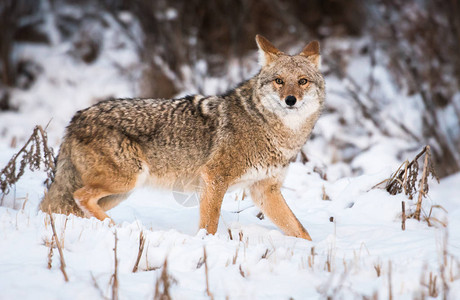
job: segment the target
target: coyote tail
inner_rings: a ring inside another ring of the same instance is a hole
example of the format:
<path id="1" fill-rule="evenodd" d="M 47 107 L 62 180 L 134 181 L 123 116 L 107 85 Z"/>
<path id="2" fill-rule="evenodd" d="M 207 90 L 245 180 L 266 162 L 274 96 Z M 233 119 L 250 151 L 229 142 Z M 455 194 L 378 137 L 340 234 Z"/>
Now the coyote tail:
<path id="1" fill-rule="evenodd" d="M 83 185 L 80 176 L 71 160 L 71 148 L 68 142 L 64 141 L 61 146 L 57 160 L 55 177 L 49 189 L 45 194 L 44 198 L 40 205 L 40 209 L 45 212 L 69 214 L 71 213 L 80 216 L 84 215 L 82 211 L 76 203 L 73 197 L 73 193 Z"/>

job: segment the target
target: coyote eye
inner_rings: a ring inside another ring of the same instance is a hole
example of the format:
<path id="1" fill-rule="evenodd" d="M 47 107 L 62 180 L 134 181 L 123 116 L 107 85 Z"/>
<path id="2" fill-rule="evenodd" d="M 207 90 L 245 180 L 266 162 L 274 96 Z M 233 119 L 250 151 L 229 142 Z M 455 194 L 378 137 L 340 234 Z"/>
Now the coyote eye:
<path id="1" fill-rule="evenodd" d="M 304 78 L 303 78 L 298 81 L 299 85 L 303 85 L 307 84 L 308 81 Z"/>
<path id="2" fill-rule="evenodd" d="M 284 83 L 282 79 L 278 78 L 276 78 L 275 81 L 277 84 L 282 85 Z"/>

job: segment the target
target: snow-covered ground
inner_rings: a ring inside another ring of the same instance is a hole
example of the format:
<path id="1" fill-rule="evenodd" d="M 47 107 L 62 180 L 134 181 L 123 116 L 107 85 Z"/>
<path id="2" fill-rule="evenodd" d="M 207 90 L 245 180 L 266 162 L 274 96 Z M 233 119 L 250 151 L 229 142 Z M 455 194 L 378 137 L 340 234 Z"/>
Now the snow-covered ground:
<path id="1" fill-rule="evenodd" d="M 429 276 L 436 277 L 436 290 L 440 299 L 443 294 L 442 273 L 449 289 L 449 300 L 460 296 L 460 268 L 458 260 L 460 252 L 460 207 L 458 197 L 459 174 L 445 179 L 438 185 L 433 185 L 430 198 L 424 202 L 424 211 L 428 212 L 432 205 L 440 205 L 449 212 L 437 211 L 436 216 L 441 222 L 449 224 L 445 228 L 434 221 L 435 226 L 430 227 L 424 222 L 407 220 L 405 232 L 401 230 L 401 201 L 406 200 L 404 196 L 389 196 L 386 191 L 370 188 L 388 176 L 386 171 L 353 178 L 344 178 L 333 183 L 322 180 L 317 173 L 312 173 L 309 164 L 293 163 L 291 167 L 283 191 L 290 206 L 312 235 L 313 242 L 285 236 L 270 221 L 257 219 L 258 211 L 248 198 L 242 199 L 240 191 L 226 195 L 218 232 L 215 236 L 207 236 L 197 229 L 198 207 L 185 207 L 177 203 L 171 191 L 140 190 L 109 213 L 118 224 L 114 227 L 105 222 L 55 214 L 57 232 L 62 244 L 69 282 L 65 282 L 61 273 L 58 250 L 54 249 L 51 269 L 47 269 L 49 244 L 52 240 L 52 230 L 47 216 L 36 208 L 43 194 L 42 182 L 44 174 L 27 172 L 0 208 L 0 299 L 97 299 L 111 296 L 111 277 L 114 271 L 114 231 L 118 239 L 117 249 L 119 293 L 121 299 L 147 299 L 153 297 L 156 282 L 160 276 L 164 260 L 168 259 L 168 272 L 175 280 L 169 291 L 174 299 L 206 299 L 206 278 L 203 257 L 206 248 L 209 289 L 216 299 L 320 299 L 330 295 L 335 299 L 353 299 L 378 295 L 379 300 L 389 298 L 390 287 L 394 299 L 411 299 L 429 294 Z M 138 252 L 139 235 L 142 230 L 146 238 L 145 248 L 136 273 L 132 272 Z M 2 151 L 0 162 L 4 165 L 12 151 Z M 323 188 L 331 200 L 322 200 Z"/>
<path id="2" fill-rule="evenodd" d="M 47 266 L 52 233 L 48 215 L 36 209 L 44 193 L 45 172 L 27 172 L 0 204 L 0 299 L 98 299 L 111 297 L 114 268 L 115 231 L 118 241 L 117 249 L 119 293 L 120 299 L 151 299 L 167 258 L 167 271 L 173 279 L 169 292 L 173 299 L 208 299 L 206 281 L 214 299 L 376 299 L 388 299 L 421 299 L 425 297 L 460 299 L 460 173 L 441 180 L 440 184 L 430 181 L 430 191 L 423 203 L 423 217 L 431 213 L 430 224 L 407 219 L 405 232 L 401 230 L 401 202 L 406 201 L 406 211 L 414 211 L 415 203 L 403 195 L 390 196 L 385 190 L 372 187 L 390 176 L 405 159 L 411 159 L 422 147 L 407 140 L 403 133 L 392 127 L 392 118 L 406 120 L 409 130 L 420 132 L 420 119 L 416 116 L 417 100 L 398 96 L 387 73 L 381 67 L 371 70 L 367 59 L 356 56 L 349 66 L 350 73 L 357 82 L 365 82 L 364 78 L 372 71 L 377 81 L 372 93 L 383 93 L 390 103 L 384 103 L 380 109 L 383 123 L 394 135 L 383 135 L 359 113 L 355 103 L 346 97 L 344 87 L 347 83 L 331 76 L 326 78 L 328 93 L 328 107 L 318 123 L 311 140 L 304 149 L 309 159 L 307 163 L 296 162 L 291 165 L 282 191 L 289 205 L 313 238 L 312 242 L 285 236 L 267 219 L 260 220 L 257 216 L 259 212 L 241 190 L 226 194 L 217 235 L 209 236 L 198 230 L 198 209 L 194 198 L 185 206 L 176 191 L 140 189 L 108 214 L 117 222 L 116 227 L 94 219 L 83 219 L 72 216 L 55 215 L 56 229 L 62 244 L 69 282 L 65 282 L 61 272 L 58 251 L 54 248 L 50 270 Z M 15 51 L 19 56 L 40 61 L 44 72 L 29 90 L 12 91 L 12 101 L 18 112 L 0 112 L 0 171 L 26 141 L 35 125 L 47 126 L 50 144 L 57 149 L 67 123 L 75 111 L 106 97 L 134 97 L 138 92 L 137 84 L 143 69 L 134 47 L 114 23 L 102 33 L 103 49 L 99 59 L 89 65 L 75 59 L 70 52 L 70 42 L 55 40 L 52 48 L 24 44 Z M 227 78 L 206 78 L 205 92 L 225 89 L 228 84 Z M 140 231 L 146 240 L 138 271 L 132 272 L 138 253 Z M 330 45 L 346 47 L 350 41 L 332 41 Z M 191 69 L 184 67 L 187 76 L 193 76 Z M 191 92 L 193 86 L 184 89 L 183 93 Z M 255 65 L 255 56 L 248 58 Z"/>

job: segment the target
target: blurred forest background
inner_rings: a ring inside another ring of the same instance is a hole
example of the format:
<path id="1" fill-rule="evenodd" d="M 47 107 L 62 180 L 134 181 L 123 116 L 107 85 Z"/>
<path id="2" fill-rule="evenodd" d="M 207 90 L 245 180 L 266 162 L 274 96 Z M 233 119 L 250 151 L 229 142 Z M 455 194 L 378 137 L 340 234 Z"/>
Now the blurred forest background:
<path id="1" fill-rule="evenodd" d="M 66 44 L 63 52 L 79 65 L 89 67 L 105 55 L 106 33 L 116 27 L 116 35 L 110 39 L 125 38 L 115 47 L 125 47 L 128 43 L 138 59 L 138 64 L 127 66 L 112 59 L 120 75 L 132 81 L 135 87 L 130 95 L 105 95 L 114 96 L 173 97 L 184 93 L 197 92 L 201 93 L 222 92 L 254 74 L 257 70 L 254 38 L 257 33 L 264 35 L 282 50 L 299 51 L 309 40 L 316 39 L 322 44 L 323 69 L 328 87 L 328 102 L 325 115 L 336 116 L 324 119 L 336 124 L 328 135 L 325 123 L 316 134 L 327 135 L 326 153 L 331 156 L 330 163 L 350 164 L 361 153 L 370 149 L 376 142 L 373 136 L 379 135 L 380 140 L 394 138 L 407 142 L 398 155 L 398 159 L 406 159 L 406 154 L 430 143 L 436 159 L 438 175 L 445 176 L 460 171 L 460 0 L 412 0 L 348 1 L 320 0 L 297 1 L 267 0 L 171 1 L 121 0 L 0 0 L 0 119 L 3 112 L 13 112 L 25 109 L 19 100 L 25 92 L 31 91 L 45 73 L 46 62 L 31 55 L 22 55 L 21 49 L 35 45 L 51 48 Z"/>

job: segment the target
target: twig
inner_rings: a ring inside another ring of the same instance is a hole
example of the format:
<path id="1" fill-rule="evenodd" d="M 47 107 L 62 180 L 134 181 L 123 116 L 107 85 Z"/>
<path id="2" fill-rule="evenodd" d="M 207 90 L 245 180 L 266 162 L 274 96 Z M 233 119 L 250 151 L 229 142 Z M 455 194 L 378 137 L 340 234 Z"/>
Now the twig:
<path id="1" fill-rule="evenodd" d="M 445 229 L 444 234 L 442 241 L 442 258 L 440 264 L 440 274 L 442 285 L 443 299 L 445 300 L 449 299 L 449 287 L 448 280 L 446 277 L 446 269 L 448 261 L 448 231 L 446 230 Z"/>
<path id="2" fill-rule="evenodd" d="M 49 244 L 49 246 L 48 261 L 47 268 L 50 269 L 52 268 L 52 264 L 53 248 L 53 238 Z"/>
<path id="3" fill-rule="evenodd" d="M 176 283 L 176 281 L 172 276 L 168 274 L 167 267 L 167 257 L 164 262 L 163 269 L 160 277 L 156 282 L 155 287 L 154 300 L 168 300 L 172 299 L 172 298 L 169 291 L 172 284 Z M 160 291 L 160 285 L 162 285 L 163 289 L 164 290 Z"/>
<path id="4" fill-rule="evenodd" d="M 302 148 L 300 152 L 301 161 L 304 165 L 305 164 L 308 162 L 309 162 L 308 156 L 306 154 Z"/>
<path id="5" fill-rule="evenodd" d="M 141 231 L 139 237 L 139 246 L 137 258 L 134 266 L 132 272 L 137 272 L 139 263 L 143 252 L 145 243 L 145 239 L 143 231 Z"/>
<path id="6" fill-rule="evenodd" d="M 420 187 L 419 192 L 417 205 L 416 206 L 415 217 L 419 222 L 420 220 L 421 208 L 422 200 L 422 196 L 424 196 L 425 192 L 424 190 L 427 177 L 428 162 L 429 154 L 428 156 L 429 150 L 429 146 L 424 147 L 426 150 L 423 169 L 422 176 L 420 183 Z"/>
<path id="7" fill-rule="evenodd" d="M 389 261 L 388 272 L 388 282 L 389 294 L 388 299 L 391 300 L 393 299 L 392 282 L 392 266 L 391 261 Z"/>
<path id="8" fill-rule="evenodd" d="M 254 207 L 254 205 L 250 205 L 244 208 L 240 209 L 239 209 L 235 211 L 230 211 L 230 213 L 233 213 L 238 214 L 250 208 Z"/>
<path id="9" fill-rule="evenodd" d="M 66 265 L 64 259 L 64 258 L 62 250 L 61 245 L 57 236 L 57 235 L 54 223 L 54 219 L 50 211 L 48 213 L 50 217 L 50 223 L 52 228 L 54 241 L 58 249 L 58 250 L 60 257 L 60 269 L 63 274 L 65 281 L 68 282 L 69 280 L 67 274 L 65 270 Z"/>
<path id="10" fill-rule="evenodd" d="M 329 201 L 331 200 L 327 194 L 325 190 L 325 186 L 323 184 L 322 189 L 322 200 L 325 201 Z"/>
<path id="11" fill-rule="evenodd" d="M 317 255 L 317 253 L 315 253 L 315 247 L 311 247 L 310 251 L 310 255 L 308 257 L 308 263 L 310 268 L 314 268 L 313 267 L 315 263 L 315 255 Z"/>
<path id="12" fill-rule="evenodd" d="M 118 239 L 117 236 L 117 232 L 115 229 L 114 233 L 115 241 L 113 252 L 114 250 L 114 272 L 112 276 L 113 281 L 112 284 L 112 300 L 118 300 L 118 286 L 119 288 L 118 279 L 118 269 L 117 250 Z"/>
<path id="13" fill-rule="evenodd" d="M 380 277 L 381 275 L 381 264 L 378 260 L 374 265 L 374 268 L 376 272 L 377 277 Z"/>
<path id="14" fill-rule="evenodd" d="M 108 298 L 104 296 L 104 293 L 97 282 L 97 281 L 92 272 L 90 272 L 91 277 L 93 282 L 94 287 L 99 291 L 101 299 L 106 299 Z"/>
<path id="15" fill-rule="evenodd" d="M 239 266 L 239 271 L 241 276 L 244 278 L 246 277 L 246 275 L 242 269 L 241 263 Z"/>
<path id="16" fill-rule="evenodd" d="M 213 294 L 210 292 L 209 283 L 208 267 L 207 262 L 207 256 L 205 247 L 203 247 L 204 254 L 203 258 L 204 258 L 205 271 L 206 287 L 206 292 L 210 299 L 214 299 Z"/>
<path id="17" fill-rule="evenodd" d="M 403 201 L 401 202 L 402 206 L 402 222 L 401 227 L 404 232 L 406 226 L 405 225 L 406 220 L 405 205 L 405 201 Z"/>
<path id="18" fill-rule="evenodd" d="M 232 233 L 230 228 L 228 228 L 228 233 L 231 241 L 232 239 L 233 241 L 233 238 Z"/>
<path id="19" fill-rule="evenodd" d="M 234 255 L 232 260 L 232 264 L 235 265 L 238 258 L 239 251 L 239 247 L 237 247 L 235 251 L 235 255 Z"/>

